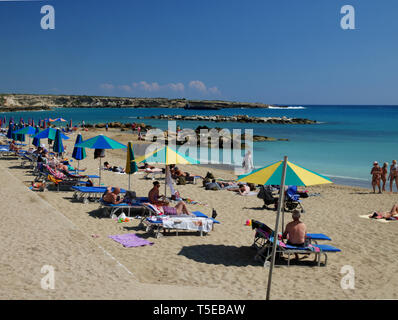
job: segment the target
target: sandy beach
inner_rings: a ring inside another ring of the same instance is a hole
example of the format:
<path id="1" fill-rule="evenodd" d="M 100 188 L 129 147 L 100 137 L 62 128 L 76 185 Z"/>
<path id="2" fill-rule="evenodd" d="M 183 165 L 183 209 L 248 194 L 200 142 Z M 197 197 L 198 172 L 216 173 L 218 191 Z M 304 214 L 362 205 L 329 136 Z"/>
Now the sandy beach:
<path id="1" fill-rule="evenodd" d="M 194 233 L 175 233 L 156 239 L 137 227 L 140 220 L 122 223 L 101 216 L 98 203 L 83 204 L 72 200 L 72 192 L 34 192 L 28 189 L 33 179 L 29 169 L 20 168 L 20 160 L 1 158 L 0 163 L 1 202 L 0 247 L 1 256 L 0 271 L 0 299 L 265 299 L 268 270 L 254 260 L 255 251 L 251 246 L 255 232 L 244 224 L 247 219 L 256 219 L 272 227 L 275 223 L 275 212 L 261 209 L 263 202 L 255 196 L 241 196 L 229 191 L 206 191 L 200 182 L 176 187 L 183 197 L 194 199 L 202 204 L 188 204 L 189 209 L 211 215 L 212 208 L 217 209 L 219 224 L 207 236 L 201 237 Z M 395 284 L 398 280 L 398 249 L 394 245 L 398 221 L 384 223 L 359 217 L 377 210 L 389 211 L 393 204 L 398 202 L 398 193 L 371 194 L 370 189 L 333 185 L 306 187 L 309 193 L 320 194 L 303 200 L 305 211 L 302 217 L 310 233 L 324 233 L 332 238 L 331 244 L 343 251 L 328 255 L 327 267 L 316 267 L 309 264 L 309 258 L 288 267 L 283 266 L 273 269 L 272 299 L 398 299 L 398 290 Z M 150 246 L 127 248 L 107 237 L 108 235 L 134 233 L 154 243 Z M 101 132 L 122 143 L 137 142 L 137 135 L 116 130 L 91 130 L 82 134 L 85 140 Z M 56 273 L 55 290 L 43 290 L 39 283 L 44 274 L 40 272 L 43 265 L 53 265 Z M 203 176 L 210 170 L 218 178 L 236 179 L 232 172 L 200 166 L 183 166 L 183 170 Z M 128 176 L 102 170 L 102 184 L 127 188 Z M 132 186 L 139 196 L 146 196 L 152 185 L 152 180 L 145 180 L 143 173 L 131 176 Z M 347 264 L 355 269 L 355 290 L 343 290 L 340 282 L 344 275 L 339 272 Z M 117 166 L 125 166 L 126 151 L 120 150 L 107 151 L 105 161 Z M 87 158 L 79 163 L 90 174 L 98 174 L 98 160 L 93 159 L 93 150 L 87 149 Z M 70 157 L 76 137 L 75 132 L 64 142 Z M 286 212 L 285 223 L 291 220 L 290 214 Z M 100 236 L 93 239 L 93 233 Z"/>

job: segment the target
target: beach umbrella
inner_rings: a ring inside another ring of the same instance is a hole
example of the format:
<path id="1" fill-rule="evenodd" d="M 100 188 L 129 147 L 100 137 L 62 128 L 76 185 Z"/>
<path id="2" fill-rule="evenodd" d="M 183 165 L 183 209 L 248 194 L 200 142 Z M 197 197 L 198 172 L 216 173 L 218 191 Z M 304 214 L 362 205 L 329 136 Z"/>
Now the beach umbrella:
<path id="1" fill-rule="evenodd" d="M 7 135 L 6 135 L 8 139 L 13 139 L 13 124 L 10 123 L 8 129 Z"/>
<path id="2" fill-rule="evenodd" d="M 270 185 L 279 185 L 280 189 L 277 213 L 274 232 L 274 238 L 272 251 L 272 255 L 269 273 L 266 299 L 269 300 L 271 288 L 273 267 L 274 267 L 276 254 L 276 248 L 278 240 L 278 232 L 280 216 L 284 201 L 284 191 L 285 185 L 307 186 L 332 183 L 330 179 L 324 176 L 289 162 L 287 156 L 285 156 L 283 161 L 277 162 L 268 166 L 257 169 L 246 175 L 239 176 L 237 181 L 243 181 L 257 184 Z"/>
<path id="3" fill-rule="evenodd" d="M 27 126 L 14 132 L 15 134 L 22 135 L 29 135 L 29 146 L 30 144 L 30 137 L 31 135 L 35 135 L 36 131 L 35 128 L 34 128 L 30 126 Z"/>
<path id="4" fill-rule="evenodd" d="M 69 126 L 72 130 L 73 125 L 72 127 L 72 119 L 70 119 Z"/>
<path id="5" fill-rule="evenodd" d="M 34 136 L 32 143 L 34 146 L 39 147 L 40 145 L 40 139 L 35 137 Z M 37 136 L 40 132 L 40 131 L 39 127 L 36 127 L 35 130 L 35 136 Z"/>
<path id="6" fill-rule="evenodd" d="M 55 119 L 49 119 L 49 122 L 66 122 L 68 121 L 62 118 L 57 118 Z"/>
<path id="7" fill-rule="evenodd" d="M 78 171 L 79 169 L 79 162 L 85 158 L 86 158 L 86 153 L 84 148 L 79 147 L 75 146 L 83 141 L 82 137 L 83 136 L 79 133 L 76 138 L 75 145 L 72 155 L 73 158 L 78 161 Z"/>
<path id="8" fill-rule="evenodd" d="M 118 149 L 127 148 L 127 146 L 120 143 L 102 134 L 87 140 L 75 145 L 77 147 L 93 149 L 99 150 L 112 149 Z M 99 156 L 99 174 L 100 178 L 99 179 L 99 183 L 101 186 L 101 158 L 104 157 L 104 153 L 100 152 L 102 153 Z"/>
<path id="9" fill-rule="evenodd" d="M 15 131 L 13 132 L 14 140 L 16 140 L 21 142 L 25 142 L 25 136 L 26 135 L 17 133 L 18 130 L 23 128 L 23 126 L 21 123 L 14 129 Z"/>
<path id="10" fill-rule="evenodd" d="M 146 152 L 146 154 L 136 159 L 137 163 L 143 162 L 144 163 L 152 163 L 165 164 L 166 168 L 166 181 L 167 181 L 168 167 L 166 166 L 173 164 L 198 164 L 201 162 L 197 160 L 183 154 L 172 148 L 167 146 L 163 146 L 150 152 Z M 167 183 L 165 185 L 165 197 L 166 195 L 166 189 Z"/>
<path id="11" fill-rule="evenodd" d="M 58 129 L 57 128 L 55 138 L 54 140 L 53 151 L 58 154 L 62 154 L 64 151 L 64 147 L 62 141 L 61 135 L 61 131 Z"/>
<path id="12" fill-rule="evenodd" d="M 39 138 L 37 139 L 42 139 L 46 138 L 52 140 L 54 140 L 56 135 L 57 129 L 52 128 L 48 128 L 42 131 L 37 135 L 35 137 Z M 69 139 L 69 137 L 60 132 L 61 138 L 65 140 Z"/>
<path id="13" fill-rule="evenodd" d="M 130 190 L 130 180 L 131 174 L 132 174 L 138 171 L 138 168 L 136 163 L 132 146 L 132 142 L 128 142 L 127 151 L 126 167 L 125 169 L 126 175 L 127 173 L 129 177 L 128 184 L 128 190 Z"/>

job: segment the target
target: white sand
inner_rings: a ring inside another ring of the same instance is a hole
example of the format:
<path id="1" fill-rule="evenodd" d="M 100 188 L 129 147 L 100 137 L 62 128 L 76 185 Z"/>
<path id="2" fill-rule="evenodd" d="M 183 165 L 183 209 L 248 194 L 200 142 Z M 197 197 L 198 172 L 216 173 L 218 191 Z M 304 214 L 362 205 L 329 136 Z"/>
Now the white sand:
<path id="1" fill-rule="evenodd" d="M 198 210 L 210 215 L 212 207 L 216 208 L 221 225 L 216 225 L 215 230 L 203 238 L 194 233 L 181 233 L 156 239 L 137 229 L 138 221 L 119 224 L 113 220 L 99 217 L 98 203 L 83 204 L 71 201 L 72 192 L 32 192 L 27 187 L 33 179 L 28 170 L 19 168 L 20 161 L 0 159 L 0 164 L 3 173 L 0 177 L 1 207 L 2 218 L 1 231 L 0 298 L 5 299 L 184 299 L 265 299 L 268 271 L 253 259 L 255 252 L 251 247 L 255 231 L 243 225 L 247 219 L 259 220 L 273 227 L 275 223 L 275 211 L 261 210 L 262 202 L 255 196 L 242 197 L 227 191 L 205 191 L 200 184 L 177 187 L 182 196 L 192 198 L 208 205 L 189 205 L 190 211 Z M 274 271 L 272 290 L 272 299 L 382 299 L 398 297 L 397 281 L 398 249 L 394 244 L 398 222 L 384 223 L 358 217 L 376 210 L 388 211 L 398 199 L 398 194 L 371 194 L 365 189 L 333 185 L 307 188 L 309 192 L 322 194 L 302 200 L 306 211 L 303 217 L 309 232 L 326 234 L 332 238 L 331 244 L 339 248 L 343 252 L 328 255 L 327 267 L 312 267 L 303 261 L 298 265 L 278 267 Z M 153 246 L 125 248 L 107 236 L 132 232 L 154 242 Z M 56 289 L 51 291 L 41 289 L 40 280 L 44 275 L 39 272 L 44 264 L 54 265 L 56 272 Z M 344 265 L 351 265 L 355 271 L 355 290 L 343 290 L 339 284 L 343 276 L 340 271 Z M 102 171 L 104 184 L 127 188 L 128 176 Z M 133 175 L 132 185 L 138 196 L 145 196 L 152 185 L 152 180 L 143 180 L 143 175 Z M 195 166 L 184 166 L 185 170 L 197 174 L 204 175 L 211 170 L 217 177 L 234 178 L 232 173 Z M 119 150 L 106 152 L 105 160 L 114 165 L 125 166 L 126 152 Z M 93 159 L 93 150 L 87 149 L 88 157 L 80 164 L 91 174 L 98 174 L 98 161 Z M 132 134 L 110 131 L 106 134 L 123 143 L 131 139 Z M 66 143 L 68 150 L 72 151 L 75 138 L 74 134 Z M 94 136 L 93 132 L 84 133 L 84 139 Z M 91 234 L 98 234 L 100 238 L 92 238 Z M 291 217 L 286 214 L 286 223 Z"/>

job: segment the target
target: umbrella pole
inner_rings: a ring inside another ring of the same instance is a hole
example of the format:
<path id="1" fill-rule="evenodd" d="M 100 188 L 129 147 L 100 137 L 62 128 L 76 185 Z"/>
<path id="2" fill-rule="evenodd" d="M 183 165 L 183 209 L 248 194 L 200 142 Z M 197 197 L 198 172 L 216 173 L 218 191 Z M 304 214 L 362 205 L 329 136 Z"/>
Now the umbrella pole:
<path id="1" fill-rule="evenodd" d="M 127 175 L 129 176 L 128 179 L 128 189 L 130 192 L 130 178 L 131 174 Z"/>
<path id="2" fill-rule="evenodd" d="M 266 300 L 270 300 L 270 295 L 272 278 L 273 266 L 274 268 L 276 254 L 276 250 L 278 239 L 278 235 L 279 219 L 283 204 L 284 198 L 284 189 L 286 174 L 287 160 L 287 156 L 285 156 L 284 159 L 282 177 L 280 188 L 279 200 L 278 204 L 278 208 L 275 225 L 272 252 L 272 256 L 270 268 L 269 273 L 267 288 Z"/>
<path id="3" fill-rule="evenodd" d="M 100 176 L 99 181 L 99 186 L 101 186 L 101 157 L 99 157 L 99 178 Z"/>
<path id="4" fill-rule="evenodd" d="M 167 198 L 167 180 L 166 182 L 167 176 L 167 165 L 165 165 L 165 198 Z"/>

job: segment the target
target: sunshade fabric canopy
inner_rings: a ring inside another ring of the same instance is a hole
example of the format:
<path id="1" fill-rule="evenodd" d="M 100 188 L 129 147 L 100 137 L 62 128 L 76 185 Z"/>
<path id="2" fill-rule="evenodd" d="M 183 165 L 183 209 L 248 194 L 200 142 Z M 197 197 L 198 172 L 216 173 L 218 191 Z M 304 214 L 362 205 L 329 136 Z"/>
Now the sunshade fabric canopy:
<path id="1" fill-rule="evenodd" d="M 134 154 L 131 142 L 128 142 L 127 151 L 127 155 L 125 172 L 128 174 L 132 174 L 138 171 L 138 169 L 137 165 L 135 161 Z"/>
<path id="2" fill-rule="evenodd" d="M 85 148 L 96 149 L 120 149 L 127 148 L 127 146 L 120 143 L 112 139 L 102 135 L 98 135 L 98 136 L 92 138 L 75 145 L 75 147 Z"/>
<path id="3" fill-rule="evenodd" d="M 188 156 L 184 155 L 173 149 L 167 146 L 165 146 L 138 158 L 136 160 L 137 163 L 143 162 L 146 163 L 157 163 L 169 165 L 172 164 L 199 164 L 199 161 Z"/>
<path id="4" fill-rule="evenodd" d="M 34 135 L 36 133 L 36 129 L 31 126 L 28 126 L 23 128 L 18 130 L 19 131 L 12 132 L 15 134 L 23 134 Z"/>
<path id="5" fill-rule="evenodd" d="M 48 128 L 42 131 L 33 138 L 42 139 L 47 138 L 54 141 L 57 130 L 53 128 Z M 66 140 L 70 138 L 68 137 L 62 133 L 61 134 L 61 138 Z"/>
<path id="6" fill-rule="evenodd" d="M 65 122 L 68 121 L 62 118 L 58 118 L 56 119 L 49 119 L 50 122 Z"/>
<path id="7" fill-rule="evenodd" d="M 64 151 L 64 149 L 61 137 L 61 132 L 58 128 L 56 132 L 53 148 L 53 151 L 57 153 L 63 153 Z"/>
<path id="8" fill-rule="evenodd" d="M 287 161 L 286 177 L 285 182 L 286 185 L 306 186 L 324 184 L 333 183 L 330 179 L 324 176 L 299 166 Z M 239 176 L 237 181 L 245 181 L 245 182 L 263 185 L 280 185 L 282 175 L 283 165 L 283 160 L 275 163 L 268 166 L 257 169 L 248 174 Z"/>
<path id="9" fill-rule="evenodd" d="M 78 134 L 75 142 L 75 146 L 72 155 L 72 157 L 76 160 L 83 160 L 85 157 L 86 159 L 86 153 L 84 148 L 78 147 L 76 145 L 82 142 L 83 141 L 82 136 L 81 134 Z"/>

